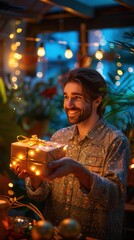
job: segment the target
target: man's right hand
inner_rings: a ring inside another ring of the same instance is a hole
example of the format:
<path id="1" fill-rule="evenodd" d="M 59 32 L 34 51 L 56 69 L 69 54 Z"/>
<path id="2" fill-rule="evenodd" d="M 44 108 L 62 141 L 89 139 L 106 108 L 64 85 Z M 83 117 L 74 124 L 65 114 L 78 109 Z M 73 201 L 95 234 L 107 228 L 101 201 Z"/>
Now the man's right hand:
<path id="1" fill-rule="evenodd" d="M 14 172 L 15 176 L 16 174 L 18 178 L 20 178 L 25 179 L 25 178 L 30 176 L 26 170 L 22 170 L 22 172 L 19 167 L 20 166 L 16 166 L 16 168 L 14 168 L 10 167 L 10 170 Z"/>
<path id="2" fill-rule="evenodd" d="M 16 168 L 12 168 L 11 166 L 10 170 L 12 170 L 15 174 L 15 176 L 16 174 L 18 178 L 23 179 L 27 178 L 28 176 L 30 178 L 32 187 L 36 190 L 40 185 L 41 184 L 43 180 L 39 177 L 38 176 L 34 176 L 30 174 L 25 170 L 23 170 L 21 171 L 18 165 Z"/>

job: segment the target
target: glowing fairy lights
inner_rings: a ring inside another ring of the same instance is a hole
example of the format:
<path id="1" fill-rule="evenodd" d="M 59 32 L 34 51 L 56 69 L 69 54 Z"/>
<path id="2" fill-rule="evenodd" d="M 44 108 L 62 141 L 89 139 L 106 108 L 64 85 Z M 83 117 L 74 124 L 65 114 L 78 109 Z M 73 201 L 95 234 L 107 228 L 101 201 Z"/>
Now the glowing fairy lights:
<path id="1" fill-rule="evenodd" d="M 38 139 L 35 134 L 30 138 L 24 137 L 24 139 L 20 140 L 17 142 L 11 144 L 11 156 L 10 167 L 14 169 L 18 166 L 19 166 L 20 170 L 27 170 L 30 174 L 38 176 L 40 175 L 44 175 L 46 171 L 48 171 L 47 167 L 47 163 L 51 161 L 59 159 L 65 156 L 67 147 L 66 145 L 60 144 L 55 142 L 51 142 Z"/>

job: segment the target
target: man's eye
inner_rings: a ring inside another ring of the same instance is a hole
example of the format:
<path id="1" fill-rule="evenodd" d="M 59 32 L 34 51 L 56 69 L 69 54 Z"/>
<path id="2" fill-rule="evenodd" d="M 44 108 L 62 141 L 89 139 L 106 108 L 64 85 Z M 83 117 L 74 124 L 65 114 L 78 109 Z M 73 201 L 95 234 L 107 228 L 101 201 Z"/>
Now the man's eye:
<path id="1" fill-rule="evenodd" d="M 81 100 L 82 99 L 81 96 L 75 96 L 74 99 L 77 100 Z"/>
<path id="2" fill-rule="evenodd" d="M 69 96 L 64 96 L 64 100 L 69 100 L 69 99 L 73 101 L 81 100 L 82 98 L 82 97 L 78 95 L 79 96 L 75 96 L 71 98 L 67 97 Z"/>
<path id="3" fill-rule="evenodd" d="M 68 97 L 69 96 L 64 96 L 64 100 L 65 98 L 67 101 Z"/>

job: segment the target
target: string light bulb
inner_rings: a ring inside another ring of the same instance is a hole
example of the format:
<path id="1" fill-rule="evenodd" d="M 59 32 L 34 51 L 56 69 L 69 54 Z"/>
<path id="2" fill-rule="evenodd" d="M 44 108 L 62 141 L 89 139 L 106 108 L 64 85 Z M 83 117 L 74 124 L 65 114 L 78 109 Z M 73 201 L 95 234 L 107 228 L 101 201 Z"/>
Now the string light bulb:
<path id="1" fill-rule="evenodd" d="M 67 59 L 71 59 L 73 57 L 73 53 L 69 46 L 67 45 L 65 52 L 65 56 Z"/>
<path id="2" fill-rule="evenodd" d="M 40 57 L 44 57 L 45 55 L 45 50 L 43 44 L 44 43 L 41 43 L 37 51 L 37 55 Z"/>
<path id="3" fill-rule="evenodd" d="M 99 48 L 96 52 L 95 55 L 96 59 L 101 60 L 102 59 L 104 55 L 102 50 L 101 50 L 99 46 Z"/>

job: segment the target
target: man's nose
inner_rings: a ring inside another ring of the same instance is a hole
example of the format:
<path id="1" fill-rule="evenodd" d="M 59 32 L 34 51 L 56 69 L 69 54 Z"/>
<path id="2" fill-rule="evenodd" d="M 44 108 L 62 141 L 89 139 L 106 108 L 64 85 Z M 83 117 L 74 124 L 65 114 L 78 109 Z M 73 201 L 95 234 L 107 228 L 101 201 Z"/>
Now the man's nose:
<path id="1" fill-rule="evenodd" d="M 74 105 L 74 99 L 70 98 L 71 99 L 68 99 L 67 103 L 67 107 L 73 107 Z"/>

